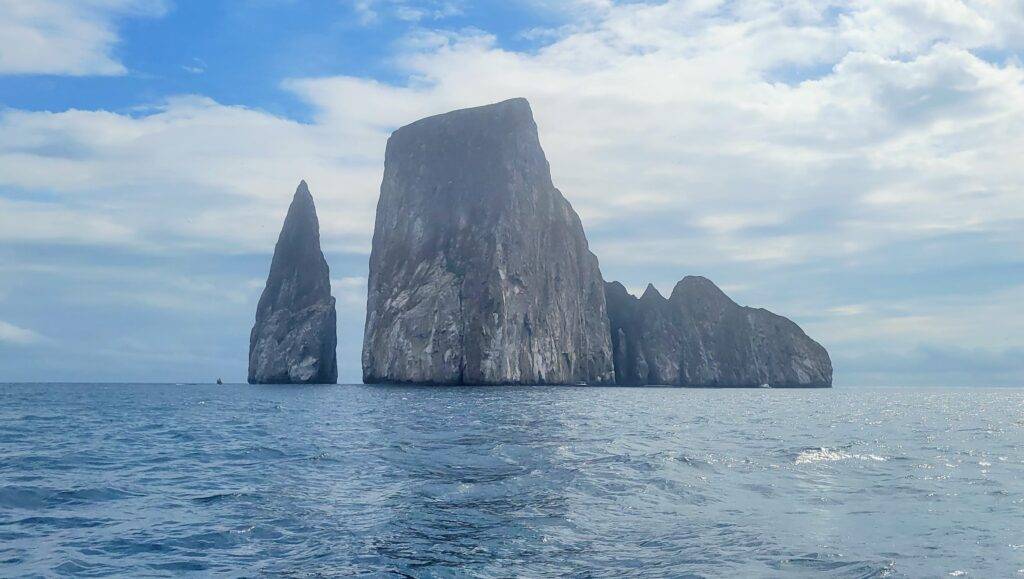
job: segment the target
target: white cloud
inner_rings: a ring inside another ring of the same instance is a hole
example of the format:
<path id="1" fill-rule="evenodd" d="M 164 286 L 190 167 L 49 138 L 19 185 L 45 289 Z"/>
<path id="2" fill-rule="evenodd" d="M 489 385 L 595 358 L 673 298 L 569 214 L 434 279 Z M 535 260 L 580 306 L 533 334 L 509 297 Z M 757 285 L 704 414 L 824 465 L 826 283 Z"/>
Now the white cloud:
<path id="1" fill-rule="evenodd" d="M 30 345 L 39 343 L 45 340 L 43 336 L 32 330 L 19 327 L 13 324 L 0 320 L 0 343 L 4 343 L 14 345 Z"/>
<path id="2" fill-rule="evenodd" d="M 124 66 L 112 53 L 118 41 L 117 24 L 119 19 L 131 16 L 160 16 L 167 10 L 162 0 L 0 0 L 0 67 L 0 74 L 109 75 L 119 75 L 127 72 Z"/>
<path id="3" fill-rule="evenodd" d="M 193 58 L 189 64 L 182 65 L 182 69 L 187 72 L 191 74 L 205 74 L 207 65 L 204 61 L 198 58 Z"/>
<path id="4" fill-rule="evenodd" d="M 291 195 L 300 179 L 307 179 L 316 198 L 327 246 L 337 249 L 367 251 L 375 201 L 370 194 L 382 173 L 377 159 L 386 138 L 382 132 L 352 123 L 346 126 L 308 126 L 245 107 L 228 107 L 200 97 L 174 98 L 141 116 L 74 110 L 58 113 L 13 111 L 0 113 L 0 186 L 28 192 L 41 191 L 60 199 L 53 203 L 4 202 L 0 223 L 11 226 L 0 237 L 38 241 L 133 244 L 142 250 L 263 251 L 272 246 Z"/>
<path id="5" fill-rule="evenodd" d="M 366 277 L 360 276 L 348 276 L 331 280 L 332 293 L 336 298 L 339 308 L 347 309 L 359 312 L 364 310 L 366 301 L 367 289 L 367 281 Z"/>
<path id="6" fill-rule="evenodd" d="M 1019 337 L 1024 330 L 1024 317 L 1017 315 L 1019 300 L 1024 299 L 1024 286 L 1012 286 L 1008 288 L 962 295 L 934 296 L 895 299 L 870 306 L 863 304 L 840 306 L 833 309 L 832 314 L 809 326 L 822 335 L 827 335 L 831 342 L 842 350 L 849 346 L 857 350 L 870 343 L 877 351 L 893 345 L 904 348 L 916 347 L 925 344 L 947 344 L 961 348 L 1015 347 L 1021 344 Z M 852 317 L 860 318 L 853 324 Z"/>
<path id="7" fill-rule="evenodd" d="M 0 198 L 0 239 L 8 243 L 21 242 L 44 242 L 83 245 L 129 245 L 138 243 L 130 226 L 104 215 L 102 211 L 69 208 L 63 204 L 10 201 Z"/>
<path id="8" fill-rule="evenodd" d="M 404 0 L 352 0 L 352 7 L 362 25 L 367 26 L 377 24 L 384 18 L 394 18 L 403 22 L 415 23 L 426 20 L 441 20 L 462 14 L 461 2 L 449 0 L 430 0 L 415 2 Z"/>
<path id="9" fill-rule="evenodd" d="M 366 277 L 358 276 L 347 276 L 342 278 L 332 279 L 332 287 L 336 287 L 350 289 L 365 289 L 367 281 Z"/>
<path id="10" fill-rule="evenodd" d="M 353 0 L 353 8 L 360 21 L 363 26 L 372 24 L 378 21 L 379 15 L 375 7 L 376 3 L 376 0 Z"/>
<path id="11" fill-rule="evenodd" d="M 861 304 L 850 304 L 846 305 L 836 306 L 829 309 L 830 313 L 836 316 L 856 316 L 864 314 L 868 311 L 868 307 Z"/>
<path id="12" fill-rule="evenodd" d="M 1021 47 L 1024 42 L 1024 8 L 1018 0 L 863 0 L 855 3 L 856 9 L 840 17 L 839 28 L 844 38 L 860 50 L 896 56 L 924 51 L 936 42 L 949 42 L 968 49 L 979 48 L 1009 49 Z"/>

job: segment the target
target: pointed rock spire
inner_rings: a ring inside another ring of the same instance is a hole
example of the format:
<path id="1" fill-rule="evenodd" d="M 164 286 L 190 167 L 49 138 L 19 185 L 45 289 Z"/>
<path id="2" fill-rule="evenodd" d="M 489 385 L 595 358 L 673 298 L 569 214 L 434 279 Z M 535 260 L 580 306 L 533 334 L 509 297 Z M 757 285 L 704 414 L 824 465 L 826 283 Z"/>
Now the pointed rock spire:
<path id="1" fill-rule="evenodd" d="M 302 181 L 297 188 L 278 239 L 266 285 L 258 304 L 255 324 L 250 335 L 249 368 L 248 383 L 333 383 L 337 382 L 335 300 L 331 295 L 329 269 L 320 247 L 319 224 L 313 199 L 306 182 Z"/>
<path id="2" fill-rule="evenodd" d="M 640 299 L 643 301 L 648 301 L 653 300 L 664 301 L 665 299 L 663 295 L 659 291 L 653 284 L 654 283 L 649 283 L 646 288 Z"/>

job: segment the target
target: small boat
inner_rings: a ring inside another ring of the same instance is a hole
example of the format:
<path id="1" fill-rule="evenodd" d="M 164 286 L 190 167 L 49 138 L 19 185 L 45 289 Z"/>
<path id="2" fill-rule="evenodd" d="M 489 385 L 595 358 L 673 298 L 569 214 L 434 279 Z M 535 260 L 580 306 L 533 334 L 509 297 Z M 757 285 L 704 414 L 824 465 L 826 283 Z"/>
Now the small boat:
<path id="1" fill-rule="evenodd" d="M 223 382 L 221 378 L 219 376 L 216 381 L 216 384 L 219 385 L 223 385 Z"/>
<path id="2" fill-rule="evenodd" d="M 579 381 L 572 384 L 575 386 L 587 386 L 588 384 L 587 382 L 583 381 Z"/>
<path id="3" fill-rule="evenodd" d="M 765 383 L 760 385 L 760 388 L 771 388 L 771 385 L 767 383 Z"/>

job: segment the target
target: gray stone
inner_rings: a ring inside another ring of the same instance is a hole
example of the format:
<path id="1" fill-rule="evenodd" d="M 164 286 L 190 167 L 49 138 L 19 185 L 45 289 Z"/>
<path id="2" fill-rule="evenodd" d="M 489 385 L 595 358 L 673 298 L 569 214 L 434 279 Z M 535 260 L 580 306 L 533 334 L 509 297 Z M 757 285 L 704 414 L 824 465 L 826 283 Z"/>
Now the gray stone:
<path id="1" fill-rule="evenodd" d="M 699 387 L 755 387 L 767 384 L 773 387 L 831 387 L 832 366 L 826 349 L 807 336 L 794 322 L 765 310 L 739 306 L 710 281 L 703 277 L 689 276 L 679 282 L 667 300 L 650 285 L 639 300 L 628 293 L 619 282 L 606 284 L 607 301 L 615 360 L 616 379 L 619 384 L 630 385 L 660 384 Z"/>
<path id="2" fill-rule="evenodd" d="M 313 200 L 306 184 L 303 180 L 295 192 L 276 246 L 266 286 L 259 301 L 255 322 L 250 339 L 248 382 L 286 384 L 313 383 L 337 383 L 335 299 L 331 295 L 329 269 L 320 247 L 319 224 Z"/>
<path id="3" fill-rule="evenodd" d="M 363 381 L 447 384 L 485 384 L 612 383 L 614 374 L 603 283 L 596 258 L 590 251 L 578 215 L 553 185 L 528 102 L 521 98 L 426 118 L 394 131 L 388 142 L 371 252 L 363 356 Z"/>

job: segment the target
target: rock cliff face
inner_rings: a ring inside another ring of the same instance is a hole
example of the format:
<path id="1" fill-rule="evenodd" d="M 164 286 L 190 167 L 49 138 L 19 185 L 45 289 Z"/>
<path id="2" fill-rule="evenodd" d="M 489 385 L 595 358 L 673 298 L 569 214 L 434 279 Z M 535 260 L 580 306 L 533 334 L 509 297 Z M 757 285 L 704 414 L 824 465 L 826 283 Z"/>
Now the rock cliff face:
<path id="1" fill-rule="evenodd" d="M 304 180 L 296 190 L 276 246 L 266 286 L 258 304 L 255 324 L 251 332 L 248 383 L 337 383 L 335 299 L 331 295 L 329 269 L 320 247 L 319 224 L 311 194 Z"/>
<path id="2" fill-rule="evenodd" d="M 523 98 L 426 118 L 395 131 L 388 141 L 371 255 L 363 359 L 364 381 L 451 384 L 481 384 L 612 383 L 614 374 L 603 280 L 576 213 L 551 182 L 549 166 L 540 145 L 530 106 Z"/>
<path id="3" fill-rule="evenodd" d="M 617 383 L 627 385 L 661 384 L 700 387 L 750 387 L 768 384 L 774 387 L 831 387 L 832 367 L 826 350 L 810 338 L 792 321 L 765 310 L 739 306 L 710 281 L 702 277 L 688 276 L 679 282 L 668 299 L 661 296 L 653 286 L 649 286 L 641 298 L 635 298 L 618 282 L 607 283 L 606 288 Z"/>

